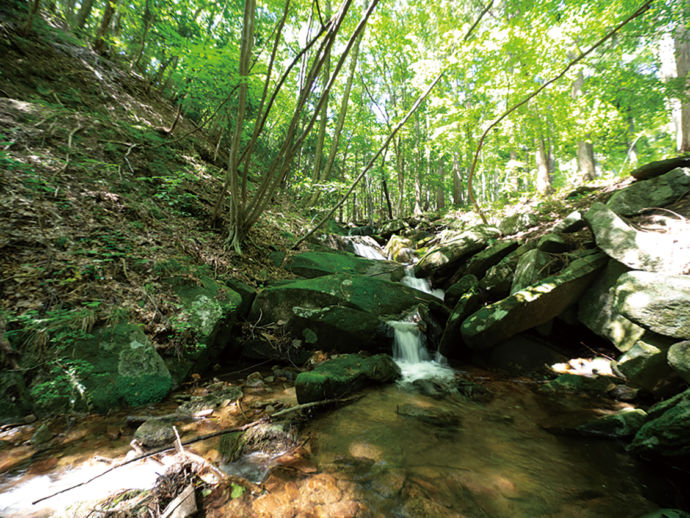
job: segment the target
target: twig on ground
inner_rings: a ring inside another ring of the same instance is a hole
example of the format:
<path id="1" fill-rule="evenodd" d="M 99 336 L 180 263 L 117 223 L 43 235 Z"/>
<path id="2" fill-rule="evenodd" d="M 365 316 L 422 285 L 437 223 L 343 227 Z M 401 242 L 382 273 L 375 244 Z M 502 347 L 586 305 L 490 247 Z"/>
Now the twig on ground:
<path id="1" fill-rule="evenodd" d="M 68 138 L 67 152 L 65 160 L 65 164 L 63 166 L 58 172 L 58 175 L 66 171 L 69 166 L 71 158 L 70 151 L 72 147 L 72 143 L 74 135 L 84 127 L 80 124 L 82 123 L 78 123 L 77 127 L 70 132 Z"/>

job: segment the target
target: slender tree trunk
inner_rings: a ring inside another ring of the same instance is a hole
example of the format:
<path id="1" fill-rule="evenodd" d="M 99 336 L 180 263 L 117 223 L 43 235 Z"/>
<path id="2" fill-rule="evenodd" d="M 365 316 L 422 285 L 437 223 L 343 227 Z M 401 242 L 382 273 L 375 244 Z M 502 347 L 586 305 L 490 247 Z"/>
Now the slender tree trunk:
<path id="1" fill-rule="evenodd" d="M 464 190 L 462 183 L 462 172 L 460 164 L 460 155 L 458 151 L 453 154 L 453 167 L 452 171 L 453 177 L 453 203 L 456 208 L 464 204 L 463 194 Z"/>
<path id="2" fill-rule="evenodd" d="M 381 163 L 380 170 L 382 189 L 382 193 L 386 204 L 387 212 L 388 219 L 393 219 L 393 212 L 392 205 L 388 188 L 386 175 L 385 170 L 385 164 L 388 148 L 388 146 L 384 151 Z"/>
<path id="3" fill-rule="evenodd" d="M 445 208 L 445 179 L 444 162 L 443 158 L 439 158 L 437 165 L 437 177 L 438 183 L 436 191 L 436 209 L 441 210 Z"/>
<path id="4" fill-rule="evenodd" d="M 362 41 L 363 31 L 356 41 L 352 51 L 350 66 L 337 121 L 336 126 L 331 143 L 328 159 L 323 172 L 322 180 L 326 182 L 329 178 L 337 154 L 339 141 L 345 121 L 346 117 L 350 94 L 355 74 L 361 40 Z"/>
<path id="5" fill-rule="evenodd" d="M 93 8 L 94 0 L 84 0 L 77 14 L 74 26 L 78 29 L 83 29 L 90 14 Z"/>
<path id="6" fill-rule="evenodd" d="M 682 95 L 674 113 L 674 119 L 676 130 L 676 140 L 677 150 L 681 153 L 690 153 L 690 40 L 690 31 L 686 25 L 679 23 L 674 34 L 674 54 L 676 69 L 676 78 L 685 78 L 684 85 L 685 95 Z"/>
<path id="7" fill-rule="evenodd" d="M 151 24 L 151 19 L 152 19 L 150 7 L 150 0 L 146 0 L 144 13 L 142 19 L 144 27 L 139 49 L 137 55 L 135 59 L 132 63 L 130 67 L 130 71 L 135 68 L 139 68 L 140 61 L 143 55 L 146 44 L 146 40 Z"/>
<path id="8" fill-rule="evenodd" d="M 398 197 L 396 211 L 398 219 L 403 217 L 405 170 L 405 164 L 402 131 L 401 134 L 398 138 L 394 140 L 394 148 L 396 156 L 397 181 L 398 185 Z"/>
<path id="9" fill-rule="evenodd" d="M 592 181 L 595 177 L 595 165 L 593 148 L 593 144 L 588 141 L 578 141 L 578 149 L 577 158 L 578 168 L 582 181 Z"/>
<path id="10" fill-rule="evenodd" d="M 179 56 L 174 56 L 171 62 L 170 69 L 168 73 L 167 77 L 160 87 L 159 92 L 160 95 L 163 95 L 169 86 L 177 66 L 179 62 Z M 165 66 L 168 68 L 168 65 Z"/>
<path id="11" fill-rule="evenodd" d="M 113 0 L 106 0 L 106 4 L 104 14 L 94 40 L 94 50 L 99 54 L 103 53 L 105 46 L 104 38 L 108 34 L 109 28 L 114 12 Z"/>
<path id="12" fill-rule="evenodd" d="M 325 100 L 321 108 L 319 126 L 314 157 L 314 164 L 312 176 L 315 188 L 316 189 L 311 196 L 311 204 L 315 204 L 319 196 L 319 189 L 318 185 L 323 177 L 321 170 L 324 144 L 328 119 L 328 94 L 326 91 Z M 330 52 L 328 52 L 323 66 L 322 83 L 325 92 L 330 78 Z M 325 7 L 326 13 L 326 17 L 329 18 L 331 14 L 331 7 L 330 0 L 326 0 Z"/>
<path id="13" fill-rule="evenodd" d="M 545 143 L 543 137 L 537 137 L 536 162 L 537 173 L 536 174 L 536 189 L 538 194 L 547 194 L 552 192 L 551 182 L 549 173 L 548 162 L 548 155 L 545 147 Z"/>
<path id="14" fill-rule="evenodd" d="M 248 77 L 254 37 L 254 25 L 256 5 L 255 0 L 245 0 L 242 37 L 240 53 L 239 72 L 241 82 L 238 94 L 238 105 L 228 162 L 228 167 L 226 173 L 226 183 L 231 187 L 230 216 L 228 227 L 228 247 L 234 249 L 237 253 L 241 253 L 241 243 L 244 236 L 244 217 L 243 213 L 245 201 L 241 199 L 238 178 L 239 153 L 243 126 L 248 94 Z"/>
<path id="15" fill-rule="evenodd" d="M 422 215 L 422 183 L 421 175 L 422 157 L 420 128 L 419 117 L 417 113 L 415 113 L 415 141 L 416 155 L 414 181 L 414 198 L 415 202 L 413 212 L 414 216 Z"/>
<path id="16" fill-rule="evenodd" d="M 67 22 L 70 26 L 73 26 L 74 18 L 74 7 L 77 0 L 67 0 L 64 4 L 64 15 Z"/>
<path id="17" fill-rule="evenodd" d="M 32 29 L 34 19 L 39 10 L 40 6 L 40 0 L 33 0 L 33 3 L 31 5 L 27 20 L 22 30 L 22 32 L 25 36 L 29 35 Z"/>

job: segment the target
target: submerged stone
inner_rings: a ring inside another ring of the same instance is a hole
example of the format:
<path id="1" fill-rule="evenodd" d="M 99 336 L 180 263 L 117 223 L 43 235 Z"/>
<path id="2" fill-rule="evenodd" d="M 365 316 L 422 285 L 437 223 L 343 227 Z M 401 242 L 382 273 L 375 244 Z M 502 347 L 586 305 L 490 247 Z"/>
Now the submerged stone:
<path id="1" fill-rule="evenodd" d="M 460 425 L 460 417 L 449 410 L 433 407 L 422 407 L 412 404 L 403 404 L 396 407 L 396 413 L 401 416 L 415 419 L 423 423 L 439 427 L 456 427 Z"/>
<path id="2" fill-rule="evenodd" d="M 686 469 L 690 466 L 690 434 L 687 433 L 690 428 L 690 388 L 668 400 L 663 401 L 651 407 L 648 413 L 650 418 L 638 431 L 629 447 L 630 451 L 641 456 L 657 460 L 662 460 Z"/>
<path id="3" fill-rule="evenodd" d="M 647 413 L 640 409 L 627 408 L 614 413 L 603 416 L 587 423 L 582 424 L 575 429 L 583 435 L 595 436 L 599 436 L 611 438 L 625 438 L 632 437 L 637 432 L 647 419 Z"/>
<path id="4" fill-rule="evenodd" d="M 400 369 L 390 356 L 383 354 L 367 357 L 355 354 L 350 354 L 331 359 L 319 365 L 312 371 L 299 373 L 295 381 L 295 389 L 299 404 L 335 398 L 342 398 L 371 384 L 392 382 L 399 378 L 401 374 Z"/>
<path id="5" fill-rule="evenodd" d="M 594 253 L 574 261 L 563 271 L 523 290 L 519 291 L 500 301 L 482 308 L 465 320 L 462 326 L 462 335 L 466 344 L 472 349 L 487 349 L 521 332 L 547 322 L 559 314 L 571 304 L 577 300 L 606 261 L 604 254 Z"/>

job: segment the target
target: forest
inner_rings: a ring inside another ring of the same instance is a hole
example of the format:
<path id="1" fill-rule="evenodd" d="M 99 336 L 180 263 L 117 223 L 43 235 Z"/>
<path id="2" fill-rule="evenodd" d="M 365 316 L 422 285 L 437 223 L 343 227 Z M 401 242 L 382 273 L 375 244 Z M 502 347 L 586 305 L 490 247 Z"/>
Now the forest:
<path id="1" fill-rule="evenodd" d="M 340 0 L 4 0 L 0 6 L 0 516 L 159 517 L 583 517 L 686 518 L 690 511 L 690 354 L 690 4 L 683 0 Z"/>

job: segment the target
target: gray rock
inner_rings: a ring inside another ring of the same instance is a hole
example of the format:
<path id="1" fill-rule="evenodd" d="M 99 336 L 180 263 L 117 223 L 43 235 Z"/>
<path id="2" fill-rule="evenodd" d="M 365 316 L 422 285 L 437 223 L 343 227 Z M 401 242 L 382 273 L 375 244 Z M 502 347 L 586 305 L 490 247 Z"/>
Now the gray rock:
<path id="1" fill-rule="evenodd" d="M 555 233 L 550 233 L 543 236 L 539 239 L 537 247 L 540 251 L 553 254 L 563 253 L 573 249 L 573 244 L 569 242 L 561 236 Z"/>
<path id="2" fill-rule="evenodd" d="M 517 292 L 498 302 L 484 307 L 465 320 L 462 326 L 462 335 L 465 342 L 470 348 L 477 349 L 489 348 L 521 332 L 544 323 L 555 317 L 571 304 L 576 301 L 606 262 L 604 254 L 595 253 L 576 260 L 560 273 L 543 280 L 538 284 Z"/>
<path id="3" fill-rule="evenodd" d="M 548 265 L 554 261 L 552 257 L 538 249 L 534 249 L 527 252 L 520 257 L 516 266 L 511 287 L 511 294 L 533 285 L 545 278 L 549 276 Z"/>
<path id="4" fill-rule="evenodd" d="M 175 439 L 175 435 L 172 427 L 173 422 L 167 419 L 159 419 L 153 418 L 147 420 L 143 423 L 135 430 L 134 437 L 140 444 L 148 448 L 155 448 L 172 443 Z"/>
<path id="5" fill-rule="evenodd" d="M 30 443 L 35 446 L 43 445 L 52 439 L 53 435 L 49 428 L 46 424 L 41 424 L 31 437 Z"/>
<path id="6" fill-rule="evenodd" d="M 506 256 L 494 266 L 489 269 L 480 281 L 479 287 L 487 296 L 491 300 L 496 300 L 509 295 L 513 279 L 513 276 L 519 260 L 522 255 L 535 248 L 537 244 L 537 240 L 528 241 Z"/>
<path id="7" fill-rule="evenodd" d="M 592 205 L 585 217 L 594 234 L 597 246 L 610 257 L 633 269 L 657 272 L 680 273 L 684 270 L 687 258 L 674 257 L 674 237 L 670 235 L 651 232 L 641 232 L 636 230 L 624 221 L 605 205 L 597 202 Z"/>
<path id="8" fill-rule="evenodd" d="M 668 363 L 686 382 L 690 384 L 690 341 L 683 341 L 673 345 L 668 349 L 667 358 Z"/>
<path id="9" fill-rule="evenodd" d="M 551 231 L 557 233 L 569 233 L 576 232 L 587 226 L 580 211 L 574 211 L 562 220 L 552 227 Z"/>
<path id="10" fill-rule="evenodd" d="M 690 518 L 690 514 L 682 510 L 665 508 L 663 509 L 659 509 L 638 518 Z"/>
<path id="11" fill-rule="evenodd" d="M 593 332 L 609 340 L 616 348 L 622 352 L 629 350 L 644 333 L 644 329 L 626 318 L 616 311 L 613 305 L 616 284 L 620 276 L 630 269 L 615 260 L 610 260 L 606 268 L 602 273 L 583 294 L 578 303 L 578 319 Z"/>
<path id="12" fill-rule="evenodd" d="M 471 287 L 461 295 L 453 309 L 448 319 L 439 344 L 439 351 L 445 356 L 451 358 L 462 358 L 466 351 L 461 331 L 463 322 L 466 318 L 475 312 L 481 307 L 482 301 L 475 279 L 475 285 Z"/>
<path id="13" fill-rule="evenodd" d="M 520 212 L 507 217 L 500 222 L 499 227 L 501 234 L 506 235 L 512 235 L 534 226 L 538 223 L 538 219 L 533 213 L 524 213 Z"/>
<path id="14" fill-rule="evenodd" d="M 430 249 L 415 266 L 414 272 L 416 277 L 428 277 L 437 282 L 453 275 L 463 261 L 467 259 L 470 255 L 484 248 L 490 239 L 498 237 L 500 232 L 492 227 L 480 225 L 462 233 L 447 243 Z"/>
<path id="15" fill-rule="evenodd" d="M 391 260 L 399 262 L 407 262 L 408 253 L 406 251 L 411 249 L 414 247 L 412 240 L 398 235 L 392 235 L 389 240 L 384 249 L 384 251 Z"/>
<path id="16" fill-rule="evenodd" d="M 611 438 L 626 438 L 631 437 L 636 434 L 647 418 L 647 413 L 640 409 L 627 408 L 611 414 L 606 415 L 584 424 L 577 427 L 575 430 L 584 435 L 593 436 L 601 436 Z"/>
<path id="17" fill-rule="evenodd" d="M 507 255 L 518 248 L 518 242 L 515 240 L 503 240 L 487 247 L 486 249 L 474 255 L 470 260 L 465 271 L 465 275 L 474 275 L 478 278 L 481 278 L 489 268 L 495 265 Z"/>
<path id="18" fill-rule="evenodd" d="M 665 275 L 656 273 L 635 271 L 626 273 L 619 278 L 615 292 L 615 307 L 618 312 L 637 324 L 662 335 L 677 338 L 682 340 L 690 339 L 690 276 L 680 275 Z"/>
<path id="19" fill-rule="evenodd" d="M 644 180 L 656 177 L 664 174 L 676 168 L 683 167 L 690 167 L 690 157 L 687 156 L 683 157 L 676 157 L 652 162 L 639 167 L 629 173 L 631 176 L 638 180 Z"/>
<path id="20" fill-rule="evenodd" d="M 626 216 L 635 214 L 646 208 L 663 207 L 673 202 L 690 191 L 690 168 L 677 168 L 663 175 L 646 180 L 636 182 L 629 186 L 614 193 L 607 203 L 608 207 L 619 215 Z"/>
<path id="21" fill-rule="evenodd" d="M 656 392 L 660 390 L 672 372 L 666 361 L 667 352 L 674 340 L 648 332 L 618 359 L 616 365 L 618 369 L 626 378 L 631 385 L 643 388 L 651 392 Z"/>
<path id="22" fill-rule="evenodd" d="M 477 287 L 479 281 L 475 275 L 469 274 L 464 276 L 457 282 L 450 286 L 446 291 L 444 297 L 444 303 L 453 308 L 457 303 L 461 296 L 472 289 Z"/>
<path id="23" fill-rule="evenodd" d="M 412 404 L 404 404 L 396 406 L 396 412 L 398 415 L 414 419 L 433 426 L 442 427 L 450 427 L 454 428 L 460 426 L 460 417 L 450 410 L 432 407 L 424 407 Z"/>
<path id="24" fill-rule="evenodd" d="M 663 460 L 679 467 L 687 469 L 690 462 L 690 434 L 687 433 L 690 428 L 690 388 L 668 400 L 660 402 L 648 411 L 649 419 L 638 431 L 629 447 L 630 451 L 643 457 L 658 460 Z"/>
<path id="25" fill-rule="evenodd" d="M 278 423 L 262 423 L 243 432 L 237 432 L 225 434 L 221 437 L 219 452 L 224 460 L 228 462 L 237 461 L 240 457 L 256 452 L 261 452 L 270 455 L 275 455 L 288 450 L 296 443 L 296 437 L 294 431 L 286 425 Z"/>

